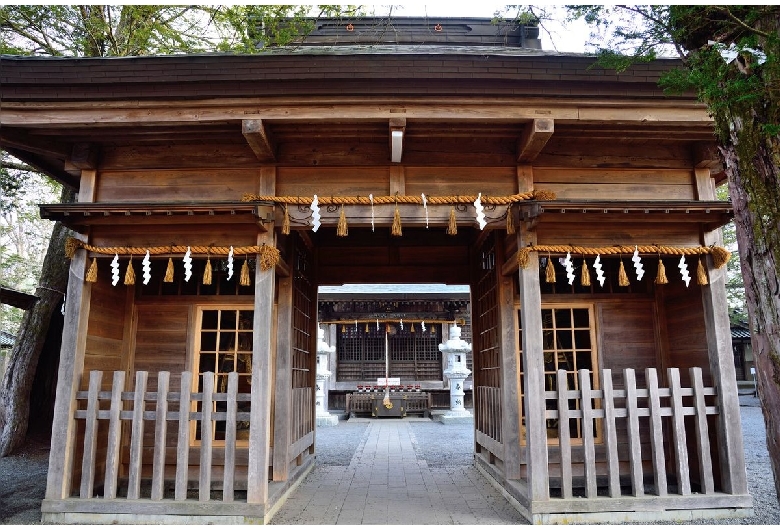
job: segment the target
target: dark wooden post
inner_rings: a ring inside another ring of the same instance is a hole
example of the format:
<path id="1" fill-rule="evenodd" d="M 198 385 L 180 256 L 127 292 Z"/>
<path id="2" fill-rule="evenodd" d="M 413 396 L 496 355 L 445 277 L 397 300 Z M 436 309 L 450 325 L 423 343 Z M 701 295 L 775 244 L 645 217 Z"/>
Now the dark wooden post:
<path id="1" fill-rule="evenodd" d="M 502 416 L 501 420 L 505 478 L 509 480 L 521 480 L 520 450 L 521 402 L 520 372 L 519 361 L 517 354 L 517 328 L 515 322 L 514 292 L 512 278 L 501 274 L 496 274 L 500 320 L 501 346 L 501 373 L 502 377 L 501 386 Z M 496 270 L 501 271 L 507 258 L 503 243 L 497 238 L 497 257 Z"/>
<path id="2" fill-rule="evenodd" d="M 91 295 L 91 283 L 85 282 L 88 259 L 87 250 L 79 250 L 71 260 L 65 302 L 65 311 L 52 430 L 52 434 L 46 492 L 46 499 L 53 500 L 66 498 L 70 495 L 74 453 L 76 439 L 74 414 L 76 405 L 75 395 L 78 389 L 83 373 Z M 93 202 L 96 184 L 97 172 L 93 169 L 82 170 L 79 198 L 79 202 Z M 77 236 L 86 242 L 86 236 Z"/>
<path id="3" fill-rule="evenodd" d="M 254 305 L 251 404 L 249 443 L 249 461 L 247 481 L 247 502 L 251 504 L 265 504 L 268 499 L 269 455 L 270 451 L 271 429 L 270 417 L 271 413 L 272 379 L 271 374 L 273 348 L 273 340 L 272 335 L 274 316 L 275 269 L 261 270 L 258 256 L 255 274 L 255 298 Z M 263 195 L 275 195 L 275 167 L 262 167 L 261 172 L 261 183 L 259 193 Z M 257 244 L 275 245 L 274 230 L 274 222 L 264 226 L 267 231 L 258 234 Z"/>
<path id="4" fill-rule="evenodd" d="M 291 404 L 292 400 L 292 332 L 293 291 L 293 277 L 279 278 L 278 286 L 277 331 L 274 409 L 274 426 L 273 481 L 283 481 L 287 480 L 289 473 L 291 434 L 290 420 L 292 416 Z"/>
<path id="5" fill-rule="evenodd" d="M 524 409 L 526 421 L 526 434 L 529 495 L 532 501 L 549 499 L 549 479 L 547 437 L 545 416 L 544 381 L 544 365 L 541 311 L 541 297 L 539 279 L 538 252 L 531 252 L 529 256 L 529 265 L 525 268 L 519 267 L 519 287 L 521 302 L 521 315 L 524 394 Z M 525 246 L 535 243 L 535 236 L 523 229 L 520 233 L 520 245 Z"/>
<path id="6" fill-rule="evenodd" d="M 709 283 L 701 288 L 708 348 L 710 369 L 714 386 L 718 388 L 718 397 L 720 412 L 718 419 L 719 425 L 718 431 L 722 488 L 724 492 L 735 494 L 747 494 L 746 468 L 742 435 L 738 395 L 731 343 L 730 325 L 726 300 L 726 266 L 719 269 L 714 268 L 712 257 L 708 256 L 706 260 Z M 709 169 L 695 169 L 695 176 L 699 200 L 715 200 L 715 193 Z M 718 230 L 703 233 L 703 244 L 708 245 L 722 245 L 722 232 Z"/>

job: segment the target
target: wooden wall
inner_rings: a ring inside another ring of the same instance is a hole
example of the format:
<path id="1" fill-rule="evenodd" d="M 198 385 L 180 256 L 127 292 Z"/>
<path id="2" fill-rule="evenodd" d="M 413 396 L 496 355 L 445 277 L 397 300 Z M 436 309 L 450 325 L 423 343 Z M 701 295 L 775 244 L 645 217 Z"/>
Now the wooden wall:
<path id="1" fill-rule="evenodd" d="M 692 276 L 689 288 L 681 281 L 675 263 L 674 267 L 667 265 L 667 273 L 670 277 L 670 283 L 659 287 L 659 297 L 662 301 L 665 315 L 666 331 L 669 343 L 668 366 L 680 367 L 683 384 L 689 384 L 688 368 L 695 366 L 701 367 L 705 386 L 712 384 L 702 301 L 701 289 L 696 282 L 695 273 L 695 261 L 689 259 L 687 263 Z"/>

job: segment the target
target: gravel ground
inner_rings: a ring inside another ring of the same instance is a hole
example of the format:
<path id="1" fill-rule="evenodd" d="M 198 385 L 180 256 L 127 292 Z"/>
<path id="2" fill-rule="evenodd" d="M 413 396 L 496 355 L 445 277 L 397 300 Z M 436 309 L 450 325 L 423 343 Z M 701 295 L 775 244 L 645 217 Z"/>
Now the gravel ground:
<path id="1" fill-rule="evenodd" d="M 45 492 L 46 472 L 48 461 L 48 443 L 31 439 L 19 452 L 0 460 L 0 524 L 37 524 L 40 520 L 40 504 Z M 753 495 L 755 516 L 743 519 L 701 520 L 685 523 L 701 525 L 716 524 L 745 524 L 780 525 L 780 506 L 776 497 L 769 458 L 766 446 L 763 418 L 758 400 L 750 396 L 741 396 L 741 413 L 745 447 L 749 491 Z M 428 421 L 414 421 L 410 423 L 413 436 L 412 441 L 419 458 L 426 460 L 430 467 L 466 466 L 472 464 L 473 434 L 471 425 L 449 425 Z M 337 427 L 322 428 L 317 431 L 318 464 L 322 465 L 347 466 L 366 432 L 369 423 L 352 421 L 341 421 Z"/>

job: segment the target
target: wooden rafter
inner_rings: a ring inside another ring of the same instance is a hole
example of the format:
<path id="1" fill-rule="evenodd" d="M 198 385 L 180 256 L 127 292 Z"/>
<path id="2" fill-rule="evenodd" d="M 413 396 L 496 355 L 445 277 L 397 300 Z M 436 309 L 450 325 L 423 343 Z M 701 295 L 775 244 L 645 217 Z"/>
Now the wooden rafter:
<path id="1" fill-rule="evenodd" d="M 523 163 L 532 162 L 540 153 L 551 137 L 554 131 L 554 119 L 542 118 L 544 119 L 534 119 L 524 129 L 518 142 L 518 162 Z"/>
<path id="2" fill-rule="evenodd" d="M 262 120 L 258 119 L 248 119 L 242 121 L 242 132 L 248 144 L 260 162 L 274 162 L 276 159 L 276 147 L 269 133 Z"/>

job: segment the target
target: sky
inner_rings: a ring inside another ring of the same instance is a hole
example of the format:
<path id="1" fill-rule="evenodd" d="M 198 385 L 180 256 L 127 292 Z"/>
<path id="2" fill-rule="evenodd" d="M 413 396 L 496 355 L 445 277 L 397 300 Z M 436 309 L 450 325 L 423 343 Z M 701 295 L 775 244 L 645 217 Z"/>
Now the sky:
<path id="1" fill-rule="evenodd" d="M 479 17 L 492 18 L 497 11 L 505 8 L 507 4 L 475 1 L 449 1 L 447 2 L 431 2 L 423 4 L 416 2 L 409 2 L 393 5 L 393 14 L 397 16 L 414 16 Z M 568 23 L 565 27 L 559 22 L 544 22 L 540 35 L 543 50 L 565 52 L 584 53 L 586 41 L 591 33 L 583 21 Z M 565 15 L 562 6 L 546 5 L 548 9 L 557 11 L 558 18 L 563 19 Z M 378 14 L 387 13 L 388 5 L 375 5 Z"/>

